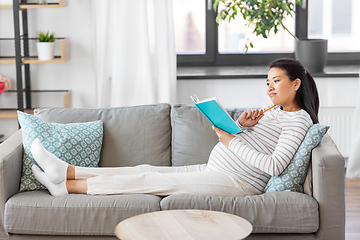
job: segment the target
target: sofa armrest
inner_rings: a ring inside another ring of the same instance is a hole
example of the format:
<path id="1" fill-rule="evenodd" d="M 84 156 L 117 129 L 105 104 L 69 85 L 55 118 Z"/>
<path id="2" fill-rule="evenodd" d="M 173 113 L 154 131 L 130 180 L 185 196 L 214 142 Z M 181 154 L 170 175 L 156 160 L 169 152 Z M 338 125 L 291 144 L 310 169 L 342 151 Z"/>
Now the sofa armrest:
<path id="1" fill-rule="evenodd" d="M 345 163 L 344 159 L 330 136 L 326 134 L 321 142 L 312 152 L 313 185 L 313 196 L 317 201 L 319 205 L 319 229 L 316 235 L 321 239 L 330 239 L 345 240 L 345 202 L 344 183 L 345 171 L 344 167 Z"/>
<path id="2" fill-rule="evenodd" d="M 22 131 L 20 130 L 13 135 L 1 144 L 0 145 L 0 239 L 8 239 L 8 235 L 4 225 L 4 214 L 5 204 L 8 199 L 13 195 L 18 192 L 19 188 L 21 175 L 23 147 L 22 146 Z"/>

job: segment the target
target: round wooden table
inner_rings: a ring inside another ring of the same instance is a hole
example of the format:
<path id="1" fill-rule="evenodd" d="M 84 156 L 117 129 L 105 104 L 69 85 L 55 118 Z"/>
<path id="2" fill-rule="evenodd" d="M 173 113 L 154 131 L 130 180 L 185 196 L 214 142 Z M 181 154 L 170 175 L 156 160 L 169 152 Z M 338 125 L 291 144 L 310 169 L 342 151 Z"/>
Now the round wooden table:
<path id="1" fill-rule="evenodd" d="M 185 240 L 216 240 L 223 239 L 232 240 L 245 239 L 252 231 L 252 225 L 246 220 L 238 216 L 222 212 L 202 210 L 169 210 L 167 211 L 160 211 L 142 214 L 126 219 L 118 224 L 115 229 L 115 235 L 122 240 L 163 240 L 161 239 L 172 240 L 178 239 Z"/>

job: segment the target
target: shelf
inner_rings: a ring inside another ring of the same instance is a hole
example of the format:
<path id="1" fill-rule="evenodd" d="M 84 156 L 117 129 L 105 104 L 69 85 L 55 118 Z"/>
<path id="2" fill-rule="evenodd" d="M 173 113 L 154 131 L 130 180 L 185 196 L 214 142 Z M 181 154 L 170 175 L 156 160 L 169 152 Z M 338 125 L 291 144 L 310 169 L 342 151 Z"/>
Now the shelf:
<path id="1" fill-rule="evenodd" d="M 68 0 L 59 0 L 59 3 L 55 3 L 41 4 L 19 4 L 19 8 L 22 9 L 40 8 L 60 8 L 68 6 Z M 0 8 L 13 8 L 13 6 L 11 5 L 0 5 Z"/>
<path id="2" fill-rule="evenodd" d="M 1 58 L 0 56 L 0 64 L 14 64 L 15 62 L 15 58 Z"/>
<path id="3" fill-rule="evenodd" d="M 70 58 L 70 47 L 69 38 L 65 38 L 58 41 L 60 41 L 61 48 L 61 52 L 60 57 L 55 57 L 54 59 L 46 61 L 40 61 L 38 58 L 34 57 L 23 57 L 22 59 L 22 63 L 25 64 L 32 64 L 51 63 L 63 63 L 67 62 Z M 0 58 L 0 64 L 14 64 L 16 63 L 15 58 L 7 57 Z"/>
<path id="4" fill-rule="evenodd" d="M 19 117 L 17 115 L 17 110 L 0 110 L 0 118 L 4 119 L 5 118 L 15 118 Z M 27 109 L 23 111 L 26 113 L 31 114 L 35 113 L 33 109 Z"/>
<path id="5" fill-rule="evenodd" d="M 71 95 L 71 91 L 69 90 L 31 90 L 32 94 L 33 97 L 35 93 L 39 94 L 52 94 L 53 97 L 55 93 L 61 93 L 62 95 L 62 99 L 56 102 L 58 102 L 59 103 L 55 105 L 57 106 L 50 107 L 49 105 L 47 106 L 43 106 L 42 104 L 38 107 L 33 107 L 36 108 L 60 108 L 58 107 L 67 108 L 71 108 L 72 106 Z M 7 100 L 8 104 L 4 103 L 7 108 L 4 107 L 2 110 L 0 107 L 0 119 L 3 118 L 17 118 L 17 111 L 16 106 L 13 106 L 10 104 L 17 100 L 16 99 L 9 97 L 11 98 L 6 97 L 7 96 L 0 95 L 1 97 L 5 97 L 8 98 Z M 10 91 L 3 93 L 6 94 L 14 94 L 14 97 L 16 97 L 16 91 L 14 90 L 8 90 Z M 33 114 L 33 109 L 27 109 L 23 111 L 30 114 Z M 43 95 L 42 99 L 43 97 L 47 98 L 47 96 Z M 41 103 L 45 102 L 40 99 Z M 6 99 L 2 99 L 3 102 Z M 39 102 L 39 98 L 37 101 Z"/>

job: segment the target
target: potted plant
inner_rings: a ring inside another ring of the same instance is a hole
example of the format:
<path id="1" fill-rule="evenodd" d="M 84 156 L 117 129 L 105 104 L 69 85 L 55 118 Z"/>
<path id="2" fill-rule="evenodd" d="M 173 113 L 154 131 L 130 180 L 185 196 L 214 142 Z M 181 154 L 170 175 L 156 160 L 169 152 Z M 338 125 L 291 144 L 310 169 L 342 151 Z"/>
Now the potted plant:
<path id="1" fill-rule="evenodd" d="M 47 32 L 39 32 L 39 42 L 37 42 L 38 59 L 42 61 L 46 61 L 50 60 L 54 58 L 54 43 L 56 39 L 54 33 L 50 33 L 49 31 Z"/>
<path id="2" fill-rule="evenodd" d="M 216 20 L 218 24 L 223 20 L 235 20 L 238 14 L 241 15 L 246 22 L 246 26 L 250 27 L 257 36 L 261 35 L 262 37 L 267 38 L 272 31 L 276 34 L 281 27 L 285 29 L 295 40 L 295 58 L 301 62 L 310 73 L 323 72 L 327 59 L 327 39 L 298 39 L 283 23 L 285 18 L 288 16 L 292 17 L 295 12 L 295 5 L 296 4 L 301 5 L 303 0 L 295 0 L 295 3 L 290 0 L 215 0 L 213 6 L 215 12 L 221 2 L 225 6 L 219 10 Z M 245 54 L 249 48 L 253 48 L 253 43 L 250 42 L 245 45 Z"/>

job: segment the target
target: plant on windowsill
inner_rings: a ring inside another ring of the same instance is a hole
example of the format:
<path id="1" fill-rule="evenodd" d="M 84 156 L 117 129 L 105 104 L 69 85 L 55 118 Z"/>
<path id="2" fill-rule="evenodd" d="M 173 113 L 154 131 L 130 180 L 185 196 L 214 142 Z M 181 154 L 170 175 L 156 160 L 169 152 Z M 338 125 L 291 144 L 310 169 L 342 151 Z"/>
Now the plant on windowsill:
<path id="1" fill-rule="evenodd" d="M 234 20 L 240 14 L 246 22 L 245 26 L 250 27 L 257 36 L 261 35 L 264 39 L 268 37 L 272 31 L 276 34 L 281 26 L 283 28 L 295 39 L 295 57 L 306 67 L 309 72 L 323 72 L 326 63 L 327 55 L 327 40 L 323 39 L 298 39 L 283 23 L 287 16 L 292 17 L 295 13 L 295 5 L 296 4 L 301 5 L 303 0 L 296 0 L 294 5 L 292 0 L 215 0 L 212 8 L 216 11 L 220 3 L 224 3 L 222 9 L 219 9 L 216 19 L 217 24 L 224 20 L 228 19 L 228 21 Z M 245 44 L 245 53 L 255 45 L 251 42 Z"/>
<path id="2" fill-rule="evenodd" d="M 38 59 L 42 61 L 48 61 L 53 59 L 54 57 L 54 43 L 56 39 L 55 37 L 55 33 L 51 33 L 48 31 L 46 32 L 39 32 L 38 36 L 39 38 L 39 42 L 37 42 Z"/>

